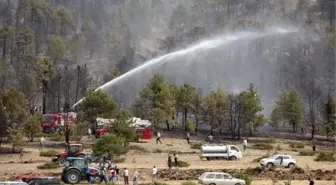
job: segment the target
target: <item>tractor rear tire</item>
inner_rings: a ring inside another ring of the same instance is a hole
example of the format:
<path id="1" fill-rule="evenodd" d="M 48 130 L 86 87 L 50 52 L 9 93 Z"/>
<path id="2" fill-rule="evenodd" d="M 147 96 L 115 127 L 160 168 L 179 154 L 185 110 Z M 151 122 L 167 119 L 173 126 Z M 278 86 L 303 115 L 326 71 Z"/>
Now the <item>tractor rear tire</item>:
<path id="1" fill-rule="evenodd" d="M 65 179 L 66 183 L 73 184 L 78 184 L 81 180 L 81 175 L 79 171 L 77 170 L 72 169 L 72 170 L 67 171 L 64 176 L 64 181 Z"/>

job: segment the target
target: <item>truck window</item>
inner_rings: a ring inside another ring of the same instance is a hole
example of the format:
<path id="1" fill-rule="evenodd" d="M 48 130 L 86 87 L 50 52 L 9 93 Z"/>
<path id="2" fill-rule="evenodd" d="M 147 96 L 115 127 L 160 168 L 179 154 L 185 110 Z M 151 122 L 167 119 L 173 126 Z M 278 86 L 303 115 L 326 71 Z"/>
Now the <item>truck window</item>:
<path id="1" fill-rule="evenodd" d="M 215 174 L 209 174 L 205 177 L 208 179 L 213 179 L 215 176 Z"/>
<path id="2" fill-rule="evenodd" d="M 43 116 L 42 118 L 42 122 L 53 122 L 54 121 L 54 117 L 50 116 Z"/>
<path id="3" fill-rule="evenodd" d="M 239 152 L 239 149 L 234 146 L 231 146 L 231 150 L 233 150 L 237 152 Z"/>

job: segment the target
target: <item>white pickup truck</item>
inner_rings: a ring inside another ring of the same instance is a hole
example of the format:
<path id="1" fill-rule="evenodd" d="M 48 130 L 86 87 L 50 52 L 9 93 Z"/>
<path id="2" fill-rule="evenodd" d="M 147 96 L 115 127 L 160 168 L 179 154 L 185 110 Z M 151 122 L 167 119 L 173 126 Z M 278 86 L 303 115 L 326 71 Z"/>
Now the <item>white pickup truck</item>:
<path id="1" fill-rule="evenodd" d="M 290 168 L 295 167 L 296 163 L 296 160 L 290 155 L 285 155 L 277 154 L 279 155 L 275 155 L 269 158 L 264 158 L 260 161 L 260 165 L 264 167 L 272 168 L 273 167 L 286 167 Z"/>
<path id="2" fill-rule="evenodd" d="M 206 158 L 207 160 L 216 159 L 225 159 L 234 160 L 241 159 L 242 157 L 242 153 L 237 146 L 233 145 L 227 145 L 211 144 L 201 145 L 201 152 L 200 157 L 202 158 Z"/>

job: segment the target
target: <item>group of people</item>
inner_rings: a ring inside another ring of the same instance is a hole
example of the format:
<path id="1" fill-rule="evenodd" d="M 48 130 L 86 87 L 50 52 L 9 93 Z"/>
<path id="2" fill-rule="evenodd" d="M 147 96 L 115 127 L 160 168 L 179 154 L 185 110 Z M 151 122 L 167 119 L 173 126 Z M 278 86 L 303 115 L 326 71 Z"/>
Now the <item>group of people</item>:
<path id="1" fill-rule="evenodd" d="M 105 183 L 111 182 L 115 182 L 113 183 L 118 184 L 119 180 L 119 174 L 120 170 L 119 170 L 116 165 L 110 172 L 108 176 L 107 174 L 107 179 L 105 176 L 104 179 Z M 123 173 L 124 184 L 127 185 L 129 185 L 129 170 L 126 168 L 124 168 Z M 133 176 L 132 181 L 133 181 L 133 185 L 137 185 L 138 183 L 138 173 L 137 169 L 134 169 L 132 176 Z M 91 184 L 95 183 L 94 180 L 94 175 L 90 175 L 89 182 Z"/>
<path id="2" fill-rule="evenodd" d="M 171 169 L 172 165 L 172 158 L 170 154 L 168 156 L 168 168 Z M 177 168 L 178 164 L 178 157 L 174 152 L 173 156 L 174 154 L 174 164 Z"/>

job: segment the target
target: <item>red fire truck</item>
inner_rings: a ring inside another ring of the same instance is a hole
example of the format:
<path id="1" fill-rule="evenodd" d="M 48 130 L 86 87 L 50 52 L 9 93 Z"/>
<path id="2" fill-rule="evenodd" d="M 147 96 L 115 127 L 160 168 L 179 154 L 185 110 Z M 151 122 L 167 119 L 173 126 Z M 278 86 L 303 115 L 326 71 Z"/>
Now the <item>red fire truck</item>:
<path id="1" fill-rule="evenodd" d="M 151 139 L 151 124 L 150 122 L 146 120 L 142 120 L 139 118 L 132 118 L 133 123 L 134 122 L 133 126 L 135 127 L 137 133 L 139 133 L 139 139 Z M 98 118 L 96 120 L 96 129 L 95 133 L 96 137 L 98 137 L 104 135 L 104 134 L 109 131 L 105 128 L 106 124 L 110 123 L 114 121 L 114 119 L 110 119 Z"/>
<path id="2" fill-rule="evenodd" d="M 63 128 L 64 124 L 64 121 L 68 119 L 67 118 L 72 121 L 73 121 L 76 119 L 76 115 L 73 113 L 67 113 L 69 114 L 61 113 L 56 113 L 52 114 L 44 114 L 42 117 L 41 122 L 42 132 L 47 133 L 51 133 Z"/>

